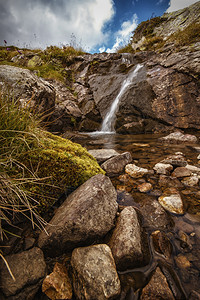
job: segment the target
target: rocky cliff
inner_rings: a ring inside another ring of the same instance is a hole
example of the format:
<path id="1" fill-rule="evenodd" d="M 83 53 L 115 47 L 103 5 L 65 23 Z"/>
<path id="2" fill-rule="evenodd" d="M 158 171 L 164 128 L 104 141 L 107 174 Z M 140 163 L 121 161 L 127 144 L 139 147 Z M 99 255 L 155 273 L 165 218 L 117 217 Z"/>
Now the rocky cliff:
<path id="1" fill-rule="evenodd" d="M 116 53 L 86 54 L 80 53 L 68 54 L 65 49 L 59 49 L 55 47 L 51 47 L 45 51 L 35 52 L 20 50 L 21 54 L 12 54 L 0 53 L 2 64 L 8 63 L 14 65 L 8 67 L 0 66 L 0 72 L 1 86 L 6 82 L 14 88 L 18 95 L 21 87 L 23 101 L 30 98 L 34 107 L 37 96 L 37 87 L 43 85 L 38 103 L 44 112 L 50 110 L 51 114 L 49 129 L 54 132 L 62 133 L 68 130 L 89 131 L 99 130 L 103 119 L 120 91 L 123 83 L 139 63 L 143 65 L 129 87 L 121 97 L 115 121 L 115 130 L 120 133 L 132 133 L 159 132 L 168 131 L 175 128 L 186 130 L 200 130 L 200 112 L 199 108 L 200 102 L 200 81 L 200 1 L 185 9 L 158 17 L 141 23 L 135 31 L 131 46 L 131 53 Z M 31 70 L 31 74 L 19 69 L 15 69 L 14 66 L 22 66 Z M 42 81 L 36 76 L 43 76 L 48 82 Z M 30 77 L 28 85 L 26 79 Z M 21 74 L 26 74 L 23 79 Z"/>

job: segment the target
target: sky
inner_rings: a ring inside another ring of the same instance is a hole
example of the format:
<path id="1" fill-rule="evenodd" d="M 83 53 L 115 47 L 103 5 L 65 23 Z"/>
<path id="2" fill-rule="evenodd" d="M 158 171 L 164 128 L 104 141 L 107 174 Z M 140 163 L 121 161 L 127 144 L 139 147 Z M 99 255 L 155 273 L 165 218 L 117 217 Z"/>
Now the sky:
<path id="1" fill-rule="evenodd" d="M 40 48 L 45 49 L 47 46 L 54 45 L 61 47 L 64 45 L 70 45 L 77 48 L 81 48 L 87 52 L 93 53 L 104 52 L 114 52 L 128 43 L 134 31 L 138 24 L 153 17 L 163 15 L 163 13 L 178 10 L 197 2 L 197 0 L 0 0 L 0 45 L 14 45 L 19 47 L 32 48 Z"/>

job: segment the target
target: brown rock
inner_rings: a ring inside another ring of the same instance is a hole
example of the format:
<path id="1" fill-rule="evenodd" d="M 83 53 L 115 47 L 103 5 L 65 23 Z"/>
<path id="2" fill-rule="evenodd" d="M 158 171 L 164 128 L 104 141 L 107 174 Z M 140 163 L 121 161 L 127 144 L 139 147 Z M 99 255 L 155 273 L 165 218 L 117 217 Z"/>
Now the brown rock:
<path id="1" fill-rule="evenodd" d="M 1 261 L 0 272 L 0 282 L 1 288 L 3 292 L 6 297 L 11 297 L 12 295 L 12 300 L 32 300 L 34 296 L 37 292 L 45 275 L 46 270 L 46 266 L 43 255 L 42 251 L 38 248 L 35 247 L 27 251 L 22 252 L 17 254 L 13 254 L 5 257 L 6 260 L 16 280 L 14 281 L 10 275 L 6 266 L 3 261 Z"/>
<path id="2" fill-rule="evenodd" d="M 184 167 L 177 167 L 173 172 L 171 175 L 171 176 L 179 178 L 183 177 L 187 177 L 192 175 L 192 172 L 186 168 Z"/>
<path id="3" fill-rule="evenodd" d="M 162 232 L 158 230 L 159 231 L 154 231 L 152 234 L 152 238 L 155 251 L 156 251 L 161 254 L 163 254 L 166 258 L 170 258 L 171 256 L 172 251 L 172 247 L 171 243 L 169 239 L 164 232 Z"/>
<path id="4" fill-rule="evenodd" d="M 87 247 L 77 248 L 72 252 L 71 263 L 73 270 L 73 285 L 75 294 L 78 299 L 85 299 L 89 300 L 96 299 L 112 299 L 118 296 L 121 290 L 120 283 L 116 269 L 114 260 L 110 249 L 107 245 L 103 244 L 100 244 Z"/>
<path id="5" fill-rule="evenodd" d="M 135 209 L 132 207 L 126 207 L 121 212 L 111 238 L 109 242 L 110 247 L 118 269 L 123 270 L 134 266 L 138 266 L 144 263 L 143 246 L 140 224 L 139 223 Z"/>
<path id="6" fill-rule="evenodd" d="M 42 292 L 43 292 L 52 300 L 57 300 L 65 299 L 63 300 L 72 299 L 72 288 L 70 280 L 68 274 L 67 270 L 64 265 L 60 264 L 61 263 L 56 263 L 54 267 L 53 271 L 51 274 L 47 275 L 43 282 L 42 288 Z"/>
<path id="7" fill-rule="evenodd" d="M 137 186 L 139 187 L 137 187 L 139 191 L 144 193 L 148 192 L 153 188 L 151 184 L 151 183 L 146 182 L 144 183 L 143 183 L 139 185 Z"/>
<path id="8" fill-rule="evenodd" d="M 98 237 L 104 236 L 114 225 L 115 218 L 118 208 L 116 192 L 109 178 L 101 174 L 99 174 L 92 177 L 71 194 L 58 209 L 55 215 L 46 227 L 45 229 L 48 233 L 48 236 L 44 230 L 39 237 L 38 244 L 44 251 L 47 254 L 54 257 L 74 248 L 80 245 L 84 245 L 95 240 Z"/>
<path id="9" fill-rule="evenodd" d="M 102 169 L 104 169 L 105 170 L 107 175 L 110 176 L 115 176 L 120 174 L 124 170 L 125 166 L 131 162 L 132 160 L 131 154 L 129 152 L 125 152 L 121 154 L 111 158 L 106 161 L 101 165 Z"/>
<path id="10" fill-rule="evenodd" d="M 174 300 L 174 298 L 172 292 L 169 287 L 165 276 L 164 276 L 159 267 L 157 267 L 155 271 L 148 284 L 143 288 L 142 293 L 140 299 L 143 300 L 153 300 L 157 299 L 164 300 Z"/>

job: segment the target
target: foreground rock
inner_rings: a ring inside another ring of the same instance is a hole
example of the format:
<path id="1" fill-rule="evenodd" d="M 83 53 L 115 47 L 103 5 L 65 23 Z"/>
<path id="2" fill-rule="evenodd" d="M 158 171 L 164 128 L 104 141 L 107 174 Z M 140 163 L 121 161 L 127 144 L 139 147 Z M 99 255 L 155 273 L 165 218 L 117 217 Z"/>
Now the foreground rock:
<path id="1" fill-rule="evenodd" d="M 133 207 L 127 207 L 123 209 L 120 215 L 110 241 L 109 240 L 109 244 L 118 269 L 123 270 L 136 266 L 140 266 L 144 264 L 144 260 L 142 234 L 140 226 L 136 212 Z"/>
<path id="2" fill-rule="evenodd" d="M 132 160 L 131 154 L 128 152 L 126 152 L 111 158 L 106 161 L 101 165 L 102 169 L 104 169 L 105 170 L 107 175 L 109 176 L 113 176 L 118 175 L 124 170 L 125 166 L 131 162 Z"/>
<path id="3" fill-rule="evenodd" d="M 107 245 L 103 244 L 97 245 L 75 249 L 72 254 L 71 263 L 73 270 L 73 285 L 75 294 L 78 299 L 85 299 L 89 300 L 96 299 L 112 299 L 118 296 L 121 290 L 120 283 L 116 269 L 114 260 L 110 249 Z"/>
<path id="4" fill-rule="evenodd" d="M 48 82 L 41 78 L 39 78 L 30 71 L 25 69 L 7 65 L 0 65 L 0 85 L 2 85 L 6 88 L 7 86 L 11 91 L 11 95 L 14 94 L 16 99 L 18 100 L 25 106 L 27 105 L 34 109 L 35 112 L 36 108 L 38 110 L 45 115 L 50 113 L 54 109 L 55 105 L 55 90 L 53 86 Z"/>
<path id="5" fill-rule="evenodd" d="M 33 299 L 39 288 L 45 275 L 46 270 L 46 266 L 43 255 L 42 251 L 38 248 L 35 247 L 30 250 L 26 251 L 20 253 L 7 256 L 5 258 L 15 278 L 15 282 L 11 277 L 5 264 L 1 260 L 0 273 L 0 283 L 1 289 L 3 293 L 7 298 L 5 299 L 20 300 L 29 300 Z"/>
<path id="6" fill-rule="evenodd" d="M 39 247 L 43 249 L 46 255 L 55 256 L 59 255 L 66 251 L 70 250 L 79 245 L 83 245 L 93 241 L 100 237 L 104 236 L 114 225 L 114 221 L 118 208 L 116 192 L 109 178 L 101 174 L 92 177 L 71 194 L 59 208 L 55 215 L 45 229 L 48 233 L 48 236 L 44 230 L 40 235 L 38 242 Z"/>
<path id="7" fill-rule="evenodd" d="M 62 264 L 56 263 L 54 267 L 53 272 L 46 277 L 43 282 L 42 289 L 42 290 L 50 299 L 55 300 L 68 299 L 72 299 L 72 288 L 70 280 L 68 274 L 67 269 Z"/>
<path id="8" fill-rule="evenodd" d="M 143 288 L 142 293 L 140 299 L 143 300 L 153 300 L 157 299 L 168 300 L 173 300 L 175 299 L 168 285 L 166 277 L 164 276 L 159 267 L 157 267 L 155 272 L 150 280 L 150 282 Z"/>
<path id="9" fill-rule="evenodd" d="M 115 150 L 113 149 L 95 149 L 93 150 L 89 150 L 88 152 L 95 157 L 98 163 L 102 163 L 109 159 L 118 155 L 120 154 Z"/>

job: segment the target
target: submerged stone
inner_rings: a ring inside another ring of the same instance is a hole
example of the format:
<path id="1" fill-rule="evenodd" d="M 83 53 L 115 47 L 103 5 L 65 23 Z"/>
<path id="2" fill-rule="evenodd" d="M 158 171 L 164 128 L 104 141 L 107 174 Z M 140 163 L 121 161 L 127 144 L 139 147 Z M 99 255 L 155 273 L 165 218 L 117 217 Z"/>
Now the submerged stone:
<path id="1" fill-rule="evenodd" d="M 182 214 L 184 213 L 183 204 L 180 194 L 176 193 L 176 194 L 167 195 L 163 195 L 158 198 L 159 203 L 167 210 L 172 213 L 177 214 Z"/>
<path id="2" fill-rule="evenodd" d="M 153 300 L 157 299 L 168 300 L 175 300 L 175 299 L 170 288 L 169 287 L 166 277 L 164 276 L 159 267 L 157 267 L 155 271 L 148 284 L 143 288 L 142 293 L 140 299 L 143 300 Z"/>
<path id="3" fill-rule="evenodd" d="M 125 172 L 132 177 L 135 178 L 143 177 L 145 175 L 149 173 L 149 170 L 144 168 L 139 167 L 134 164 L 127 164 L 125 168 Z"/>

